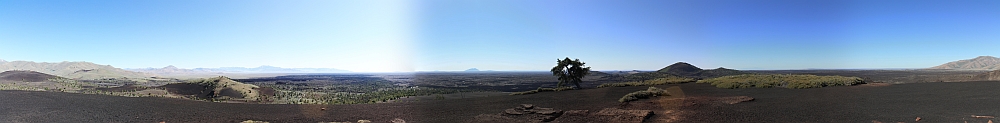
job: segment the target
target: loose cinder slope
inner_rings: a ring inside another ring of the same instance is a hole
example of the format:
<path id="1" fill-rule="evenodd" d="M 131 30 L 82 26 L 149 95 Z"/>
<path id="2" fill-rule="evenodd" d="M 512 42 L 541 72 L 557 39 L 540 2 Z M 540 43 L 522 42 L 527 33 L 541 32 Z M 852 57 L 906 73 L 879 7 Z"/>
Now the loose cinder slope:
<path id="1" fill-rule="evenodd" d="M 34 71 L 12 70 L 10 71 L 5 71 L 1 73 L 0 74 L 0 81 L 10 81 L 31 82 L 38 82 L 47 81 L 50 79 L 62 78 L 61 77 L 47 74 Z"/>

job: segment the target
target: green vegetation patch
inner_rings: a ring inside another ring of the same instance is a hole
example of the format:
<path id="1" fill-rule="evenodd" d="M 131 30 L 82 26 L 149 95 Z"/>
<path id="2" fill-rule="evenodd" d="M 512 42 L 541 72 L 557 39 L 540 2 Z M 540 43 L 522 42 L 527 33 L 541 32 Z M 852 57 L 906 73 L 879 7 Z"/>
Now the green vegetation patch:
<path id="1" fill-rule="evenodd" d="M 645 86 L 654 85 L 671 84 L 675 84 L 689 82 L 695 82 L 696 80 L 692 78 L 679 77 L 675 76 L 670 76 L 666 77 L 640 81 L 629 82 L 609 83 L 605 83 L 598 86 L 598 88 L 609 87 L 616 87 L 635 86 Z"/>
<path id="2" fill-rule="evenodd" d="M 642 73 L 638 73 L 625 75 L 620 78 L 624 79 L 626 81 L 641 81 L 655 79 L 659 78 L 672 77 L 677 77 L 676 75 L 668 74 L 669 73 L 651 72 L 644 72 Z"/>
<path id="3" fill-rule="evenodd" d="M 512 93 L 509 95 L 519 95 L 532 94 L 540 92 L 558 91 L 570 90 L 574 90 L 574 88 L 570 87 L 565 87 L 549 88 L 545 88 L 539 87 L 538 89 L 534 90 L 519 92 Z"/>
<path id="4" fill-rule="evenodd" d="M 834 76 L 801 75 L 783 74 L 744 74 L 740 75 L 733 75 L 701 80 L 696 83 L 709 83 L 714 86 L 721 88 L 727 88 L 731 89 L 736 88 L 748 88 L 752 87 L 765 88 L 780 87 L 800 89 L 809 88 L 815 88 L 831 86 L 849 86 L 863 83 L 863 79 L 856 77 Z"/>
<path id="5" fill-rule="evenodd" d="M 665 90 L 654 87 L 650 87 L 646 90 L 638 91 L 627 94 L 618 100 L 620 102 L 627 102 L 634 101 L 639 99 L 643 99 L 651 97 L 660 96 L 666 96 L 670 94 Z"/>

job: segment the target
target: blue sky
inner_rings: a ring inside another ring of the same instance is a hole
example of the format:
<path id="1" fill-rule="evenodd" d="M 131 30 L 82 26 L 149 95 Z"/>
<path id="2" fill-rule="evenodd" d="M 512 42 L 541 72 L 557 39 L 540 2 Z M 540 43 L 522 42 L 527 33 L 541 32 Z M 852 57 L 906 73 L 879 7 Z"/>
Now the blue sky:
<path id="1" fill-rule="evenodd" d="M 388 1 L 121 1 L 0 1 L 0 59 L 50 62 L 71 61 L 86 61 L 126 68 L 160 67 L 170 65 L 185 68 L 210 67 L 254 67 L 262 65 L 285 67 L 327 67 L 363 72 L 458 70 L 477 68 L 484 70 L 546 70 L 554 65 L 556 59 L 568 57 L 581 59 L 597 70 L 655 70 L 679 61 L 688 62 L 703 68 L 769 69 L 846 68 L 925 68 L 951 61 L 985 55 L 1000 56 L 1000 22 L 1000 1 L 860 0 L 856 1 L 794 0 L 668 0 L 594 1 L 566 0 Z"/>

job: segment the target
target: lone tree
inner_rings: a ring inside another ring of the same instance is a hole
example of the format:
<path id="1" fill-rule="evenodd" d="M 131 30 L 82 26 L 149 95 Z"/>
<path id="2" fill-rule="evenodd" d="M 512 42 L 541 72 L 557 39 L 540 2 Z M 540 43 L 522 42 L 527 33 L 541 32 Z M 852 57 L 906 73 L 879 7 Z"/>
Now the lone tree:
<path id="1" fill-rule="evenodd" d="M 581 88 L 579 83 L 582 82 L 582 78 L 588 74 L 590 70 L 590 67 L 584 67 L 585 63 L 580 61 L 579 59 L 572 60 L 567 57 L 562 60 L 557 60 L 557 65 L 550 70 L 554 76 L 558 76 L 559 84 L 558 82 L 557 87 L 561 87 L 567 83 L 572 83 L 576 85 L 576 88 Z"/>

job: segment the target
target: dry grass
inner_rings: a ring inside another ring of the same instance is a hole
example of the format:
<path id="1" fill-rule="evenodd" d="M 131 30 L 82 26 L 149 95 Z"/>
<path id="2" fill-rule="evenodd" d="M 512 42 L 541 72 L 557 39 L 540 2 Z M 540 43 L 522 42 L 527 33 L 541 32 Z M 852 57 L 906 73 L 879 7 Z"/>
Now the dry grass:
<path id="1" fill-rule="evenodd" d="M 863 79 L 856 77 L 832 76 L 802 75 L 782 74 L 745 74 L 741 75 L 734 75 L 708 79 L 698 81 L 697 83 L 709 83 L 714 86 L 721 88 L 749 88 L 753 87 L 762 88 L 780 87 L 800 89 L 809 88 L 815 88 L 831 86 L 846 86 L 859 84 L 863 83 Z"/>
<path id="2" fill-rule="evenodd" d="M 631 82 L 609 83 L 605 83 L 598 86 L 598 88 L 609 87 L 617 87 L 636 86 L 646 86 L 653 85 L 672 84 L 676 84 L 690 82 L 695 82 L 696 80 L 692 78 L 679 77 L 673 76 L 668 76 L 670 77 L 665 77 L 654 79 L 641 81 Z"/>

